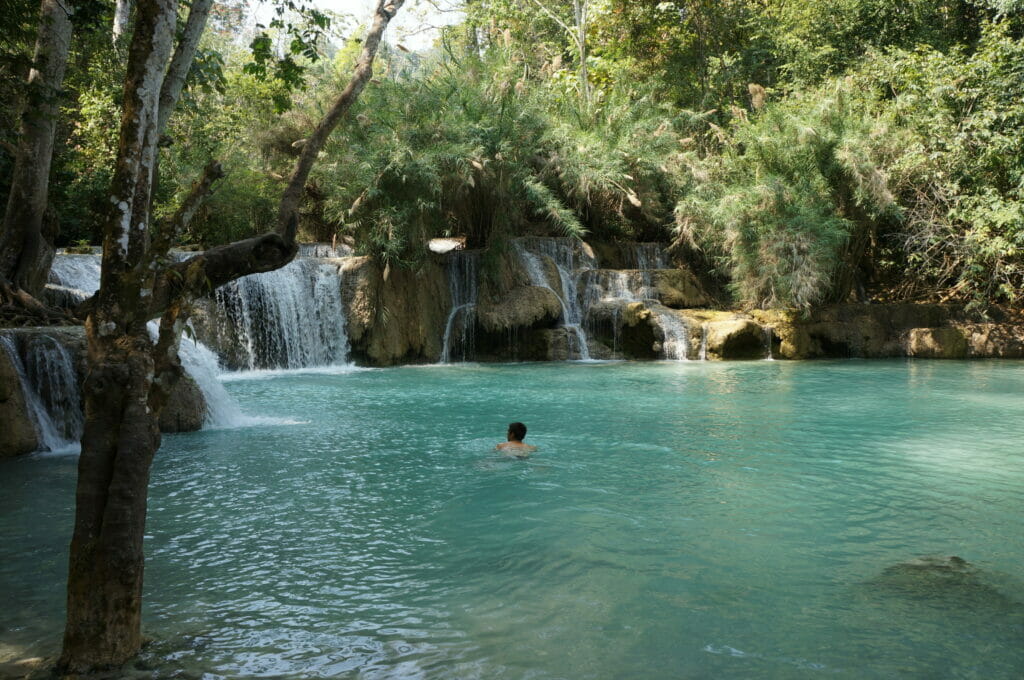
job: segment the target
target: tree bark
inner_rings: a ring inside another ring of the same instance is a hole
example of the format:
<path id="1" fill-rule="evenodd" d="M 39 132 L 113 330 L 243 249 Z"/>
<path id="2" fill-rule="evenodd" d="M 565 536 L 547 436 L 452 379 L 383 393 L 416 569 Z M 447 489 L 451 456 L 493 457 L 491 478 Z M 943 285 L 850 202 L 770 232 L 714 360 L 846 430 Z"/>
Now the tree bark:
<path id="1" fill-rule="evenodd" d="M 22 118 L 21 137 L 17 152 L 8 202 L 0 235 L 0 279 L 34 297 L 39 297 L 45 284 L 55 251 L 55 242 L 58 230 L 56 218 L 47 214 L 48 188 L 60 94 L 69 52 L 72 30 L 70 18 L 73 3 L 56 0 L 42 0 L 40 24 L 33 65 L 28 76 L 28 102 Z"/>
<path id="2" fill-rule="evenodd" d="M 115 45 L 119 42 L 122 36 L 127 32 L 131 14 L 131 0 L 116 0 L 112 31 L 112 39 Z"/>
<path id="3" fill-rule="evenodd" d="M 298 198 L 319 149 L 370 77 L 372 64 L 383 30 L 403 0 L 380 0 L 354 76 L 306 146 L 317 150 L 300 157 L 289 188 L 299 188 L 281 199 L 279 231 L 209 250 L 184 262 L 169 264 L 164 257 L 176 229 L 182 228 L 223 170 L 211 162 L 176 215 L 151 236 L 149 207 L 157 155 L 157 141 L 182 88 L 166 80 L 188 72 L 168 63 L 177 14 L 178 0 L 137 0 L 135 27 L 130 48 L 119 145 L 111 191 L 111 214 L 104 226 L 104 249 L 100 291 L 85 305 L 89 368 L 84 388 L 85 423 L 76 496 L 76 515 L 69 562 L 66 630 L 58 670 L 64 673 L 82 673 L 119 666 L 136 654 L 141 645 L 141 612 L 144 563 L 143 547 L 150 466 L 161 441 L 157 422 L 168 393 L 181 372 L 177 349 L 192 299 L 238 277 L 281 267 L 295 257 Z M 209 8 L 208 0 L 195 0 L 192 12 L 206 8 L 195 27 L 200 34 Z M 156 341 L 150 339 L 147 320 L 162 316 Z M 177 51 L 194 54 L 195 43 Z M 187 26 L 182 44 L 191 38 Z"/>

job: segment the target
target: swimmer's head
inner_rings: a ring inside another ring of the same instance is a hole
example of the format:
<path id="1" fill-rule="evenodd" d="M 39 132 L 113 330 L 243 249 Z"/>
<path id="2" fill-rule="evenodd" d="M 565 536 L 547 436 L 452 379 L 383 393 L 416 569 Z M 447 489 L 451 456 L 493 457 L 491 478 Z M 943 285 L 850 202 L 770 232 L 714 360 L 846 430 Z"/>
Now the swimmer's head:
<path id="1" fill-rule="evenodd" d="M 525 424 L 518 422 L 509 423 L 507 436 L 509 441 L 521 441 L 525 438 L 527 431 Z"/>

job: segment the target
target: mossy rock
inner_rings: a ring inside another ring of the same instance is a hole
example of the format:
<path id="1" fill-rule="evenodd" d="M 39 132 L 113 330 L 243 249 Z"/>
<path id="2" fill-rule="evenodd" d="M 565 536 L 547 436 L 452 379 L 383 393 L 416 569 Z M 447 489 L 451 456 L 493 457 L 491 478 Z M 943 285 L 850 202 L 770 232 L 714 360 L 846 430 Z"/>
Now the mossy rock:
<path id="1" fill-rule="evenodd" d="M 920 358 L 947 359 L 961 359 L 966 357 L 968 353 L 968 340 L 959 329 L 954 327 L 941 327 L 939 328 L 913 328 L 907 333 L 906 351 L 908 356 Z"/>

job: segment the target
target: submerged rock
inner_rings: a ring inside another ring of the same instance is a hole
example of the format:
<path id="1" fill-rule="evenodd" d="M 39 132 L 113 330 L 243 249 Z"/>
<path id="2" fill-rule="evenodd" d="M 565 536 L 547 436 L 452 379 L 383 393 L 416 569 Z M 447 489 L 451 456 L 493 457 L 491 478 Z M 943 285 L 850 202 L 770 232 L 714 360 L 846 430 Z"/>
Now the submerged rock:
<path id="1" fill-rule="evenodd" d="M 900 597 L 944 608 L 953 607 L 959 610 L 980 610 L 991 613 L 999 611 L 1019 614 L 1024 612 L 1024 606 L 1003 594 L 990 580 L 989 575 L 959 556 L 926 555 L 908 560 L 885 568 L 869 585 L 881 593 Z"/>

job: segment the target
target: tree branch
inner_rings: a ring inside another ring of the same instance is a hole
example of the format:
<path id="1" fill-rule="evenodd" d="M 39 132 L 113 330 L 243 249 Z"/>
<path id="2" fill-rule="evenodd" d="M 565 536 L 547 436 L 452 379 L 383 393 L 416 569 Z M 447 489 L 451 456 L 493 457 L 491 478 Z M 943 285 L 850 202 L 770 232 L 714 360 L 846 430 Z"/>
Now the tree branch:
<path id="1" fill-rule="evenodd" d="M 191 190 L 174 214 L 157 225 L 157 234 L 151 246 L 151 257 L 156 258 L 165 256 L 176 239 L 186 230 L 195 214 L 205 201 L 212 194 L 213 184 L 226 175 L 219 161 L 212 160 L 205 167 L 202 175 L 192 186 Z"/>
<path id="2" fill-rule="evenodd" d="M 195 54 L 214 0 L 193 0 L 187 21 L 181 39 L 176 48 L 163 83 L 160 95 L 157 133 L 163 135 L 170 117 L 180 97 L 186 78 L 195 58 Z"/>
<path id="3" fill-rule="evenodd" d="M 533 0 L 534 3 L 546 14 L 562 28 L 566 31 L 569 36 L 576 44 L 579 49 L 580 47 L 580 43 L 578 37 L 575 33 L 573 28 L 569 26 L 552 11 L 540 2 L 540 0 Z"/>
<path id="4" fill-rule="evenodd" d="M 156 281 L 148 312 L 149 318 L 160 316 L 170 307 L 180 301 L 202 296 L 224 284 L 246 275 L 272 271 L 291 261 L 297 253 L 298 247 L 295 241 L 295 230 L 297 223 L 294 219 L 291 227 L 287 229 L 285 234 L 270 233 L 210 249 L 181 262 L 169 266 Z"/>
<path id="5" fill-rule="evenodd" d="M 298 161 L 280 202 L 277 220 L 278 233 L 284 233 L 296 217 L 299 203 L 309 174 L 316 159 L 330 135 L 364 88 L 366 83 L 372 76 L 372 64 L 384 31 L 391 20 L 404 3 L 404 0 L 378 0 L 372 25 L 363 42 L 363 48 L 351 80 L 305 143 Z"/>

